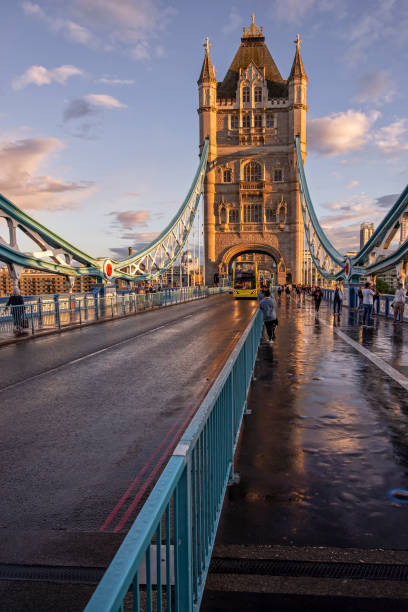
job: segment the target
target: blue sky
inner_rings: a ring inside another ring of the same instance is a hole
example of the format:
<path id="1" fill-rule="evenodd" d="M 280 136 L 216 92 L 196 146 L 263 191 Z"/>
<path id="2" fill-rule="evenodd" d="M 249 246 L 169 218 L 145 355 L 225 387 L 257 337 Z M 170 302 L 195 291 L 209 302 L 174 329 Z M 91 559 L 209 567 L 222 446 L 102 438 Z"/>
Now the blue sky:
<path id="1" fill-rule="evenodd" d="M 204 54 L 203 41 L 208 35 L 218 80 L 222 80 L 239 45 L 243 26 L 249 26 L 252 11 L 257 25 L 264 28 L 266 43 L 284 79 L 288 77 L 295 50 L 294 40 L 298 31 L 303 41 L 301 51 L 308 78 L 308 154 L 306 168 L 311 194 L 321 220 L 338 248 L 344 251 L 357 245 L 359 222 L 367 220 L 377 223 L 408 181 L 408 87 L 406 77 L 408 61 L 408 1 L 400 0 L 256 0 L 250 3 L 208 0 L 204 3 L 178 0 L 170 3 L 153 0 L 2 0 L 0 52 L 3 57 L 0 118 L 0 192 L 67 239 L 95 256 L 114 255 L 125 247 L 148 241 L 169 221 L 184 198 L 198 163 L 197 82 Z"/>

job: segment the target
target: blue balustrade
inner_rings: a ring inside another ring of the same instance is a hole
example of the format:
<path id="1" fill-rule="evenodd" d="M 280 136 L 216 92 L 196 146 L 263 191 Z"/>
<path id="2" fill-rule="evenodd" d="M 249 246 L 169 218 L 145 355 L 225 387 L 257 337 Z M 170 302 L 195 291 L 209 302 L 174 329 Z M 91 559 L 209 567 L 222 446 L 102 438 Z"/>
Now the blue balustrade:
<path id="1" fill-rule="evenodd" d="M 226 488 L 233 473 L 233 458 L 238 439 L 262 329 L 262 319 L 259 310 L 248 326 L 179 442 L 162 474 L 86 607 L 85 612 L 118 612 L 124 610 L 125 602 L 135 610 L 156 611 L 195 612 L 199 610 Z"/>

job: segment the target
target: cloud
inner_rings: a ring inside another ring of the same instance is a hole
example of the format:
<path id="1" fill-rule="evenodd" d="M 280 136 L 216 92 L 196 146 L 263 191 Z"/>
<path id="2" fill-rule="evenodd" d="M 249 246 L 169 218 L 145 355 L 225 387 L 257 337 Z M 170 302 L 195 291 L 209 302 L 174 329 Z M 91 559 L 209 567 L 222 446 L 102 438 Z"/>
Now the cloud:
<path id="1" fill-rule="evenodd" d="M 98 107 L 109 109 L 127 108 L 127 106 L 108 94 L 90 94 L 82 98 L 78 98 L 70 100 L 67 107 L 64 111 L 63 120 L 65 122 L 75 119 L 79 119 L 88 115 L 92 115 L 99 112 Z"/>
<path id="2" fill-rule="evenodd" d="M 339 251 L 343 253 L 350 250 L 359 250 L 359 233 L 361 223 L 368 221 L 373 222 L 376 227 L 383 218 L 385 213 L 394 203 L 398 196 L 393 194 L 381 196 L 377 198 L 369 198 L 366 194 L 362 193 L 340 201 L 331 203 L 327 203 L 322 206 L 323 210 L 327 212 L 319 217 L 320 222 L 328 237 Z"/>
<path id="3" fill-rule="evenodd" d="M 51 8 L 48 14 L 37 4 L 28 1 L 23 3 L 23 9 L 26 15 L 41 20 L 51 31 L 62 34 L 68 39 L 74 42 L 103 50 L 107 52 L 117 51 L 122 52 L 137 60 L 148 60 L 153 56 L 160 57 L 164 53 L 161 45 L 157 46 L 156 42 L 163 31 L 167 28 L 170 21 L 177 12 L 172 6 L 163 7 L 158 0 L 121 0 L 117 3 L 110 0 L 71 0 L 70 4 L 59 3 Z M 66 13 L 62 17 L 57 14 L 58 10 Z"/>
<path id="4" fill-rule="evenodd" d="M 100 83 L 114 85 L 131 85 L 135 83 L 135 81 L 131 79 L 122 79 L 116 78 L 102 77 L 98 82 Z"/>
<path id="5" fill-rule="evenodd" d="M 346 14 L 345 6 L 335 0 L 274 0 L 271 13 L 275 20 L 297 23 L 307 18 L 312 14 L 315 19 L 316 13 L 320 12 L 324 13 L 329 12 L 339 20 L 344 18 Z"/>
<path id="6" fill-rule="evenodd" d="M 377 149 L 386 154 L 397 155 L 403 150 L 408 150 L 407 134 L 408 128 L 408 119 L 399 119 L 389 125 L 379 129 L 374 136 L 375 145 Z"/>
<path id="7" fill-rule="evenodd" d="M 78 75 L 82 75 L 84 74 L 82 70 L 72 65 L 64 65 L 51 70 L 39 65 L 33 65 L 21 76 L 13 80 L 12 85 L 13 89 L 18 90 L 22 89 L 30 84 L 34 84 L 38 86 L 48 85 L 54 81 L 64 85 L 68 78 Z"/>
<path id="8" fill-rule="evenodd" d="M 150 212 L 147 210 L 139 210 L 137 211 L 129 210 L 127 211 L 113 211 L 107 214 L 114 217 L 113 224 L 123 230 L 132 230 L 134 227 L 139 226 L 146 227 L 150 219 Z"/>
<path id="9" fill-rule="evenodd" d="M 158 232 L 135 232 L 137 233 L 128 234 L 121 237 L 130 241 L 130 245 L 133 249 L 134 254 L 136 254 L 148 246 L 158 236 Z M 121 259 L 128 256 L 128 247 L 111 247 L 110 250 L 115 258 Z"/>
<path id="10" fill-rule="evenodd" d="M 358 93 L 355 100 L 362 103 L 370 103 L 381 104 L 391 102 L 396 93 L 395 84 L 386 70 L 377 70 L 376 72 L 370 73 L 363 76 L 360 80 L 358 86 Z"/>
<path id="11" fill-rule="evenodd" d="M 236 31 L 243 23 L 243 19 L 235 7 L 231 7 L 230 12 L 228 18 L 228 23 L 224 26 L 222 30 L 226 34 Z"/>
<path id="12" fill-rule="evenodd" d="M 72 207 L 81 199 L 89 194 L 93 188 L 93 184 L 89 182 L 68 182 L 43 174 L 39 174 L 38 170 L 45 165 L 48 157 L 63 148 L 63 143 L 56 138 L 32 138 L 13 141 L 0 141 L 0 192 L 12 201 L 17 200 L 17 204 L 26 209 L 52 209 Z"/>
<path id="13" fill-rule="evenodd" d="M 55 33 L 61 34 L 70 41 L 92 47 L 99 46 L 98 41 L 88 29 L 78 23 L 66 18 L 51 17 L 37 4 L 27 1 L 22 4 L 24 13 L 28 16 L 33 16 L 39 19 L 46 24 L 51 31 Z"/>
<path id="14" fill-rule="evenodd" d="M 334 113 L 325 117 L 313 119 L 309 120 L 309 143 L 310 149 L 324 155 L 335 155 L 348 153 L 362 148 L 371 137 L 370 132 L 371 127 L 380 116 L 379 111 L 373 111 L 367 114 L 362 112 L 351 110 L 344 112 Z"/>
<path id="15" fill-rule="evenodd" d="M 347 185 L 347 189 L 352 189 L 357 186 L 359 185 L 359 181 L 358 180 L 354 180 L 350 182 Z"/>

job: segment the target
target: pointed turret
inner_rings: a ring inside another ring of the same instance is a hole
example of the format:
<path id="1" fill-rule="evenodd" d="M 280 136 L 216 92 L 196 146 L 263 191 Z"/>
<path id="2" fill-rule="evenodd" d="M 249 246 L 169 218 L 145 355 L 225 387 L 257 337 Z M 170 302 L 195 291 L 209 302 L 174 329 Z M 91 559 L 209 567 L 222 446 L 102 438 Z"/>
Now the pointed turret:
<path id="1" fill-rule="evenodd" d="M 205 50 L 206 48 L 205 56 L 199 79 L 198 79 L 197 83 L 200 85 L 205 81 L 215 82 L 216 80 L 214 67 L 209 56 L 209 49 L 211 45 L 209 41 L 208 37 L 206 37 Z"/>
<path id="2" fill-rule="evenodd" d="M 300 52 L 300 43 L 302 42 L 298 33 L 297 38 L 295 42 L 296 46 L 296 51 L 295 55 L 288 81 L 295 79 L 295 78 L 308 80 L 303 64 Z"/>

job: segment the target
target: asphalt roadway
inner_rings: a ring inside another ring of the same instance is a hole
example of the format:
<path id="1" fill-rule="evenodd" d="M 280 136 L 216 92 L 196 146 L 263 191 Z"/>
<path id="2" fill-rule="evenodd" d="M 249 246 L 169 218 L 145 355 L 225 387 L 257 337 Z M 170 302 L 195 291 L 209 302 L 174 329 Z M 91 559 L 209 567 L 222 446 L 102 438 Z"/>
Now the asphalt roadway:
<path id="1" fill-rule="evenodd" d="M 171 452 L 211 383 L 250 320 L 257 306 L 253 301 L 234 301 L 226 294 L 184 304 L 0 348 L 0 454 L 1 476 L 0 517 L 0 563 L 96 566 L 106 566 L 135 517 L 140 506 L 157 480 Z M 39 604 L 32 608 L 9 602 L 7 609 L 41 609 Z M 4 594 L 8 584 L 0 581 L 0 601 L 8 601 Z M 61 605 L 64 610 L 77 608 Z"/>

